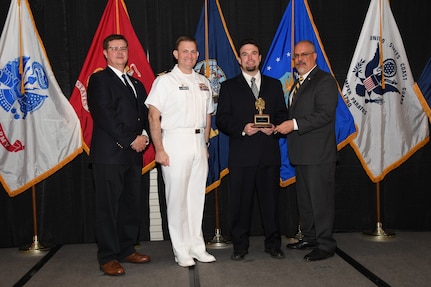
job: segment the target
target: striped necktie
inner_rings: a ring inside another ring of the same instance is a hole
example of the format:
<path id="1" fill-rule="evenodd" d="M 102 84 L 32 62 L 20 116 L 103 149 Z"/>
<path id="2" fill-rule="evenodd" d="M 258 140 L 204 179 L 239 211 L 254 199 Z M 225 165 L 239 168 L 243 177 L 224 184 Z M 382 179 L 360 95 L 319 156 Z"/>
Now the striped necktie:
<path id="1" fill-rule="evenodd" d="M 259 94 L 259 92 L 257 86 L 255 82 L 256 79 L 253 76 L 251 79 L 251 89 L 256 99 L 258 98 Z"/>
<path id="2" fill-rule="evenodd" d="M 292 104 L 294 98 L 297 92 L 301 86 L 301 82 L 303 81 L 303 77 L 301 77 L 303 76 L 299 77 L 297 81 L 291 96 L 290 104 Z"/>

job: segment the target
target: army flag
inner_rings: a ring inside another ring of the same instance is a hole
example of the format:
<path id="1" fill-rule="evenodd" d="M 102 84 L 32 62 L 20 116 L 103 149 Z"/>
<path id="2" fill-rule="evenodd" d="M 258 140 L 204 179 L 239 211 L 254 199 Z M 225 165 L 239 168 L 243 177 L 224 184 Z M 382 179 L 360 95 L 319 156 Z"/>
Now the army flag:
<path id="1" fill-rule="evenodd" d="M 0 40 L 0 179 L 3 186 L 9 196 L 15 196 L 23 192 L 54 173 L 68 163 L 82 151 L 82 139 L 79 119 L 58 85 L 50 65 L 46 52 L 35 25 L 33 17 L 27 0 L 12 0 Z"/>

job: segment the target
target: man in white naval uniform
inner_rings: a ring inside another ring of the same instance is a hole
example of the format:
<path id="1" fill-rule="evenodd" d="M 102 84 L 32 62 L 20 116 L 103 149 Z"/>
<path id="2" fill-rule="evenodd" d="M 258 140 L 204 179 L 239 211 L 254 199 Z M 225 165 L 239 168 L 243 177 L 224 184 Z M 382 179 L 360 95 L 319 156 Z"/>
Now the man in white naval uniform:
<path id="1" fill-rule="evenodd" d="M 174 254 L 176 262 L 182 267 L 195 266 L 194 258 L 201 262 L 211 262 L 216 261 L 215 257 L 206 251 L 202 230 L 202 224 L 206 182 L 208 170 L 208 155 L 207 146 L 211 124 L 211 115 L 214 111 L 214 106 L 210 84 L 207 78 L 197 73 L 193 69 L 198 58 L 197 43 L 193 37 L 183 36 L 177 40 L 173 54 L 178 63 L 171 72 L 160 76 L 155 80 L 145 104 L 149 107 L 149 120 L 152 139 L 156 153 L 156 162 L 160 163 L 165 186 L 167 208 L 168 226 Z"/>

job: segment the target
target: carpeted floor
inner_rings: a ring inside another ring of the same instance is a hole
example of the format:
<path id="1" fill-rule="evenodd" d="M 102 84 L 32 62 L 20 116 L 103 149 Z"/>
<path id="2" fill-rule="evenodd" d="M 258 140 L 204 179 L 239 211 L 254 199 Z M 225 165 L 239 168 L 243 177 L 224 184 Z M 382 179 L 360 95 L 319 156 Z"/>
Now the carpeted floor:
<path id="1" fill-rule="evenodd" d="M 338 250 L 333 258 L 316 262 L 305 262 L 302 257 L 309 251 L 287 250 L 283 244 L 286 258 L 281 260 L 273 259 L 263 251 L 263 237 L 252 237 L 250 250 L 244 261 L 235 262 L 230 259 L 232 247 L 217 249 L 208 248 L 209 252 L 216 256 L 217 263 L 198 263 L 193 268 L 180 268 L 174 261 L 169 241 L 142 242 L 137 248 L 139 252 L 150 255 L 153 259 L 150 263 L 142 265 L 123 263 L 127 275 L 120 277 L 105 276 L 99 269 L 96 259 L 96 244 L 84 244 L 56 246 L 49 251 L 40 254 L 22 253 L 16 248 L 0 249 L 0 287 L 15 286 L 72 287 L 112 286 L 189 287 L 201 286 L 205 287 L 228 286 L 234 287 L 283 286 L 430 286 L 431 282 L 431 232 L 397 232 L 395 238 L 384 240 L 373 240 L 360 233 L 335 233 L 338 244 Z"/>

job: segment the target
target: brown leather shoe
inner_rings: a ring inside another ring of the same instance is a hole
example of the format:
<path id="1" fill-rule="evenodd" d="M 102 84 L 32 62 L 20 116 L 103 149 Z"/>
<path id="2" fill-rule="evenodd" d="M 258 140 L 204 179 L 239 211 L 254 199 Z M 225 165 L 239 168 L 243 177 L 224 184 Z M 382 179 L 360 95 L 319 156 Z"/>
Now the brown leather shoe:
<path id="1" fill-rule="evenodd" d="M 117 260 L 112 260 L 102 265 L 100 265 L 100 269 L 107 275 L 114 276 L 120 276 L 125 274 L 125 270 L 124 269 Z"/>
<path id="2" fill-rule="evenodd" d="M 146 263 L 150 261 L 152 261 L 151 260 L 150 256 L 141 254 L 137 252 L 135 252 L 131 254 L 123 259 L 123 261 L 133 263 Z"/>

